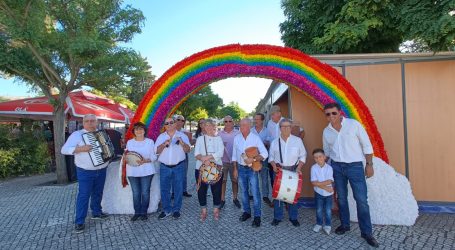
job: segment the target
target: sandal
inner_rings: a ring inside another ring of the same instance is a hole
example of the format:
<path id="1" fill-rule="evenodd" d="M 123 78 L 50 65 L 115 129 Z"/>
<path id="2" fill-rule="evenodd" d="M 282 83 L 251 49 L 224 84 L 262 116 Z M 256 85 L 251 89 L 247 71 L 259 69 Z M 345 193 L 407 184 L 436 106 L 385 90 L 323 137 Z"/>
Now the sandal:
<path id="1" fill-rule="evenodd" d="M 207 216 L 207 210 L 208 209 L 204 208 L 201 210 L 200 221 L 203 222 L 206 220 Z"/>
<path id="2" fill-rule="evenodd" d="M 220 213 L 220 209 L 218 208 L 214 208 L 214 212 L 213 210 L 214 216 L 214 218 L 217 222 L 219 219 Z"/>

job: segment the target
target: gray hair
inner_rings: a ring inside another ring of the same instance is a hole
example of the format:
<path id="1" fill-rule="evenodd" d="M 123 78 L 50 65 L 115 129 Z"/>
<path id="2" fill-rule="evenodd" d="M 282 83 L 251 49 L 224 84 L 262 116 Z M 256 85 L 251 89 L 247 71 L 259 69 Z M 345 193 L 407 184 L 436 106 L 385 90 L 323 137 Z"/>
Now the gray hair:
<path id="1" fill-rule="evenodd" d="M 211 125 L 216 126 L 216 122 L 212 119 L 205 119 L 205 124 L 207 125 Z"/>
<path id="2" fill-rule="evenodd" d="M 86 114 L 85 116 L 84 114 L 83 121 L 84 121 L 90 118 L 94 118 L 97 122 L 97 118 L 96 115 L 92 114 Z"/>
<path id="3" fill-rule="evenodd" d="M 252 122 L 250 118 L 244 118 L 242 119 L 241 119 L 240 123 L 244 122 L 248 123 L 251 127 L 252 123 Z"/>
<path id="4" fill-rule="evenodd" d="M 283 119 L 279 122 L 279 124 L 280 128 L 283 124 L 284 123 L 290 123 L 291 127 L 293 125 L 293 121 L 290 119 L 285 118 Z"/>

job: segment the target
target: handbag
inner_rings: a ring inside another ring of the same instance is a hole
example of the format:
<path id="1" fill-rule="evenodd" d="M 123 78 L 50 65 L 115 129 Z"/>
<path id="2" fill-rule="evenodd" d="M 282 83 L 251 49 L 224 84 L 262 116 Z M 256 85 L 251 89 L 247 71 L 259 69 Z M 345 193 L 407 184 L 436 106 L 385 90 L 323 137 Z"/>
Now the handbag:
<path id="1" fill-rule="evenodd" d="M 212 185 L 216 183 L 221 180 L 222 174 L 222 166 L 218 165 L 214 162 L 212 161 L 211 160 L 209 164 L 202 163 L 201 167 L 199 169 L 199 173 L 198 184 L 197 189 L 199 189 L 201 182 L 210 185 Z M 206 156 L 208 155 L 206 141 L 206 137 L 204 134 L 204 140 L 205 152 Z"/>

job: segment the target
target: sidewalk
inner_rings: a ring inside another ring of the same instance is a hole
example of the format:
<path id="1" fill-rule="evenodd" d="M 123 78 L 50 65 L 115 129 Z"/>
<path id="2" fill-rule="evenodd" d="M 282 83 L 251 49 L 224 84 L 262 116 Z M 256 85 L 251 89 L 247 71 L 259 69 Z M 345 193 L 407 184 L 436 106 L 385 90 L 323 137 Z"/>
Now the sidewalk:
<path id="1" fill-rule="evenodd" d="M 184 198 L 182 216 L 178 221 L 168 218 L 163 221 L 158 221 L 157 214 L 152 214 L 147 222 L 138 221 L 133 223 L 128 215 L 113 215 L 104 221 L 95 221 L 87 219 L 85 232 L 81 234 L 74 234 L 74 207 L 78 184 L 59 186 L 49 184 L 56 179 L 54 174 L 20 178 L 0 182 L 0 249 L 168 249 L 288 249 L 370 249 L 361 237 L 357 223 L 353 223 L 349 232 L 341 237 L 333 233 L 329 236 L 311 231 L 315 220 L 315 210 L 299 208 L 299 220 L 302 225 L 298 228 L 293 227 L 287 219 L 277 227 L 270 226 L 274 210 L 264 205 L 261 228 L 256 229 L 251 227 L 251 219 L 243 223 L 237 221 L 242 211 L 233 206 L 229 190 L 226 204 L 219 222 L 214 222 L 210 215 L 205 223 L 199 222 L 199 207 L 194 189 L 188 188 L 193 194 L 193 198 Z M 453 249 L 455 242 L 455 216 L 447 214 L 422 214 L 414 227 L 394 226 L 374 226 L 374 234 L 380 244 L 380 249 Z M 188 172 L 189 187 L 194 188 L 194 163 Z M 334 219 L 333 228 L 339 225 L 338 219 Z"/>

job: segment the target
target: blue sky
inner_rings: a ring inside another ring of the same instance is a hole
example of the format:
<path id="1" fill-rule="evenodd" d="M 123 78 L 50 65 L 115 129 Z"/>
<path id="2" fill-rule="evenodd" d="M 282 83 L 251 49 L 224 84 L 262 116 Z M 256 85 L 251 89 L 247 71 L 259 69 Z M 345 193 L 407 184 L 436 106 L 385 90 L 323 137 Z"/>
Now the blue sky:
<path id="1" fill-rule="evenodd" d="M 135 36 L 133 40 L 129 45 L 147 58 L 152 68 L 152 73 L 159 77 L 170 67 L 181 60 L 195 53 L 212 47 L 234 43 L 249 44 L 264 44 L 283 45 L 280 38 L 279 25 L 284 19 L 279 0 L 249 0 L 245 1 L 235 0 L 173 0 L 131 1 L 124 2 L 143 11 L 146 21 L 141 34 Z M 254 78 L 231 78 L 211 84 L 214 91 L 222 97 L 225 103 L 232 101 L 238 102 L 245 110 L 250 111 L 255 107 L 258 101 L 265 93 L 271 80 Z M 28 95 L 26 86 L 16 83 L 12 79 L 6 80 L 0 78 L 0 95 L 13 96 L 21 96 Z M 245 93 L 234 92 L 241 86 Z"/>

